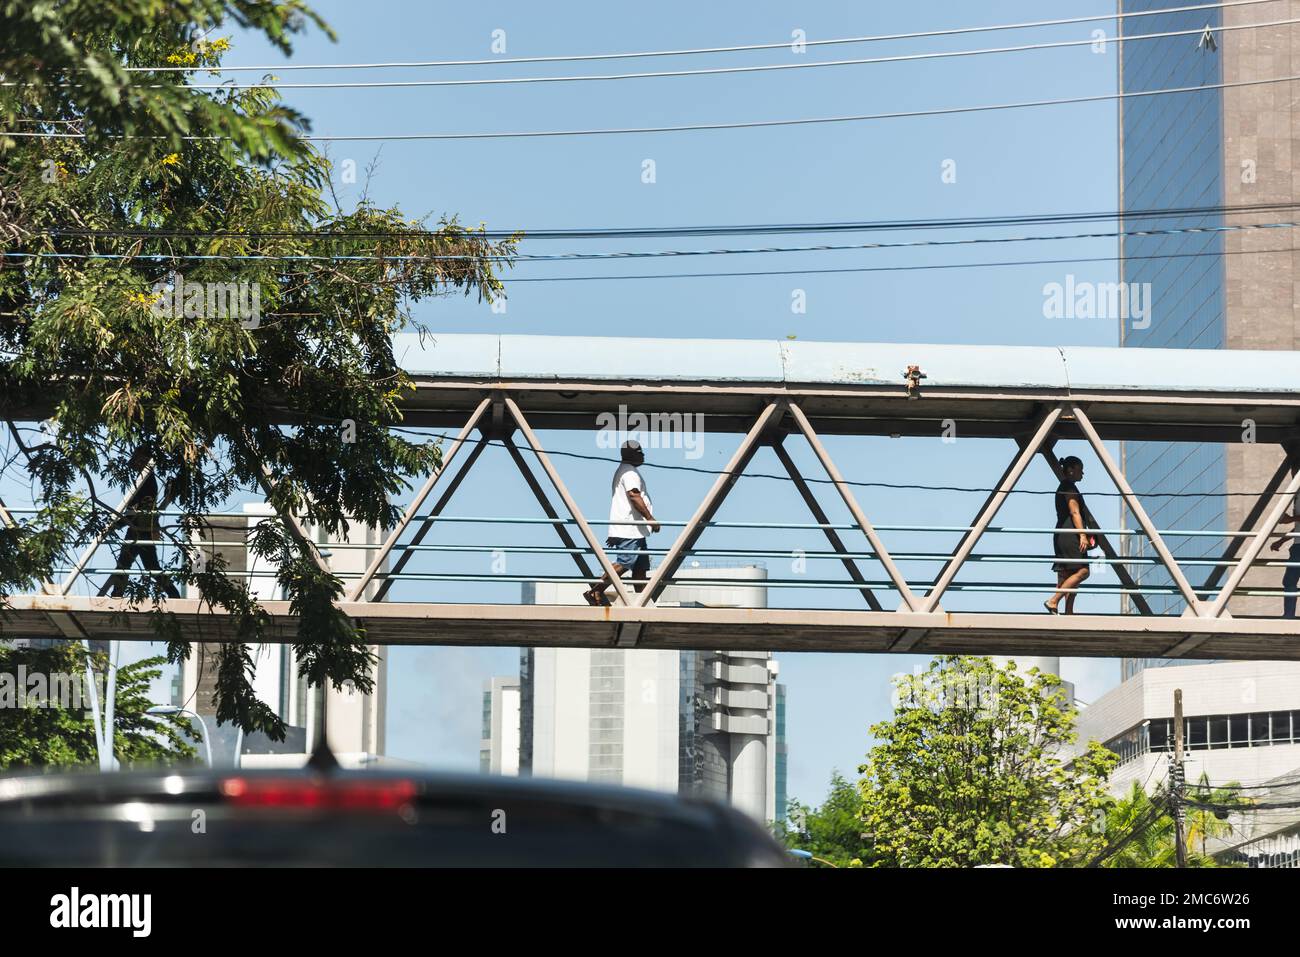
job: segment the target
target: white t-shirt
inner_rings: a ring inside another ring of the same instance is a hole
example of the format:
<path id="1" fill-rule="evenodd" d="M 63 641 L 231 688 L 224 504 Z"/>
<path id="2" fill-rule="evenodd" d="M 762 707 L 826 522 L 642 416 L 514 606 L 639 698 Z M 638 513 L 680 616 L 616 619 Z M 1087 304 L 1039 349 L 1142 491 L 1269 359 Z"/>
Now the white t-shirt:
<path id="1" fill-rule="evenodd" d="M 639 489 L 647 507 L 654 510 L 645 482 L 637 467 L 624 462 L 617 469 L 612 482 L 612 497 L 609 516 L 609 538 L 646 538 L 650 533 L 650 526 L 634 508 L 629 500 L 628 492 L 633 489 Z"/>

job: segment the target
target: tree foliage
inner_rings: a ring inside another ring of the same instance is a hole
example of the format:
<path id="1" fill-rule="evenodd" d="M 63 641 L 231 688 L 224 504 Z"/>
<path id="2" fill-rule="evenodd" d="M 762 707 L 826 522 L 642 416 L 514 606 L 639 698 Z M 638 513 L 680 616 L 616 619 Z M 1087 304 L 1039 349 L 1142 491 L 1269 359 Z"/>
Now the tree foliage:
<path id="1" fill-rule="evenodd" d="M 13 648 L 0 644 L 0 686 L 22 688 L 22 698 L 0 695 L 0 770 L 31 767 L 58 769 L 95 765 L 98 759 L 89 691 L 84 682 L 86 655 L 77 644 L 65 643 L 47 649 Z M 117 670 L 114 730 L 114 754 L 124 767 L 171 763 L 196 757 L 196 750 L 187 743 L 185 736 L 200 737 L 180 716 L 150 716 L 145 713 L 153 705 L 149 697 L 150 683 L 161 675 L 162 657 L 153 657 L 122 666 Z M 62 676 L 80 683 L 80 703 L 51 697 L 49 677 Z M 28 695 L 32 675 L 41 675 L 47 689 L 42 696 Z M 108 662 L 104 655 L 90 656 L 96 673 L 102 675 Z"/>
<path id="2" fill-rule="evenodd" d="M 1128 793 L 1107 810 L 1106 833 L 1109 847 L 1102 866 L 1116 868 L 1171 868 L 1177 866 L 1176 831 L 1168 790 L 1163 786 L 1148 794 L 1140 782 L 1134 781 Z M 1188 867 L 1202 868 L 1222 866 L 1209 853 L 1209 841 L 1234 834 L 1234 827 L 1226 811 L 1218 808 L 1247 808 L 1251 801 L 1242 798 L 1235 782 L 1223 788 L 1212 788 L 1204 772 L 1198 783 L 1189 787 L 1187 796 L 1194 804 L 1187 807 L 1185 825 Z M 1196 806 L 1213 804 L 1214 808 Z"/>
<path id="3" fill-rule="evenodd" d="M 796 801 L 789 802 L 786 821 L 774 824 L 775 835 L 786 847 L 810 852 L 815 862 L 841 867 L 860 867 L 874 856 L 862 838 L 863 826 L 861 819 L 862 799 L 857 787 L 836 770 L 831 777 L 829 793 L 822 804 L 814 808 Z"/>
<path id="4" fill-rule="evenodd" d="M 391 527 L 399 513 L 393 499 L 441 460 L 437 445 L 406 439 L 389 428 L 402 420 L 398 402 L 413 386 L 394 356 L 391 336 L 415 325 L 412 306 L 454 292 L 490 300 L 503 293 L 496 271 L 512 259 L 516 239 L 498 242 L 445 216 L 433 224 L 363 199 L 345 208 L 330 189 L 332 163 L 303 139 L 308 121 L 279 102 L 271 78 L 252 88 L 200 91 L 186 85 L 193 73 L 218 65 L 229 41 L 212 33 L 226 23 L 255 29 L 287 53 L 293 35 L 321 20 L 298 0 L 0 0 L 0 75 L 15 85 L 0 87 L 0 127 L 40 137 L 0 137 L 0 418 L 37 425 L 8 426 L 15 450 L 0 479 L 29 485 L 40 512 L 0 531 L 0 596 L 36 590 L 86 541 L 121 522 L 114 509 L 139 472 L 132 456 L 146 449 L 170 510 L 180 515 L 162 522 L 165 572 L 229 614 L 231 632 L 247 644 L 263 641 L 268 618 L 246 584 L 218 558 L 198 562 L 192 544 L 211 532 L 205 518 L 249 490 L 265 495 L 279 516 L 294 514 L 333 537 L 353 523 Z M 250 550 L 273 568 L 296 616 L 299 667 L 313 685 L 372 687 L 365 635 L 333 606 L 343 587 L 290 522 L 259 523 Z M 217 716 L 280 739 L 283 722 L 252 691 L 252 659 L 230 642 L 218 660 Z M 259 290 L 257 321 L 185 297 L 183 310 L 165 308 L 180 281 Z M 174 663 L 189 654 L 178 620 L 156 609 L 167 588 L 160 576 L 132 579 L 127 598 L 155 606 L 156 627 Z M 127 67 L 183 66 L 184 70 L 128 72 Z"/>
<path id="5" fill-rule="evenodd" d="M 1111 801 L 1105 783 L 1117 757 L 1095 741 L 1072 760 L 1063 749 L 1075 739 L 1075 710 L 1061 699 L 1060 678 L 1036 670 L 1021 675 L 1012 661 L 1000 668 L 988 658 L 947 656 L 935 659 L 925 673 L 899 678 L 899 705 L 893 718 L 870 728 L 877 741 L 861 770 L 862 822 L 876 855 L 873 866 L 965 867 L 998 864 L 1022 867 L 1083 865 L 1104 843 L 1104 814 Z"/>

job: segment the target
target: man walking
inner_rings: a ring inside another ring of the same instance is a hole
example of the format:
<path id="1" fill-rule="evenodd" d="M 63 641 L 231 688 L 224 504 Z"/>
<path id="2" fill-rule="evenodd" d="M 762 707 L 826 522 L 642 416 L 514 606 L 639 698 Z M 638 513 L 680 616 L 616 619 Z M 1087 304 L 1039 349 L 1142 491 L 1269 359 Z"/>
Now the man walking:
<path id="1" fill-rule="evenodd" d="M 615 573 L 620 576 L 630 568 L 633 582 L 645 583 L 650 563 L 646 539 L 649 533 L 660 531 L 660 525 L 653 516 L 652 505 L 645 481 L 639 469 L 646 459 L 640 443 L 634 440 L 626 440 L 621 447 L 621 463 L 614 474 L 609 519 L 609 536 L 606 541 L 606 548 L 611 554 Z M 609 604 L 605 591 L 613 582 L 607 573 L 582 595 L 589 605 Z M 643 583 L 634 586 L 639 593 L 644 587 Z"/>
<path id="2" fill-rule="evenodd" d="M 131 568 L 137 557 L 146 571 L 159 572 L 161 568 L 156 543 L 161 538 L 161 528 L 157 512 L 160 508 L 158 483 L 151 467 L 152 456 L 149 447 L 141 445 L 134 450 L 129 465 L 132 472 L 147 472 L 138 488 L 124 509 L 125 514 L 120 524 L 125 533 L 116 568 L 116 574 L 112 575 L 99 594 L 111 587 L 111 597 L 124 597 L 129 582 L 125 571 Z M 170 598 L 179 598 L 180 594 L 174 582 L 167 576 L 155 576 L 161 588 Z"/>

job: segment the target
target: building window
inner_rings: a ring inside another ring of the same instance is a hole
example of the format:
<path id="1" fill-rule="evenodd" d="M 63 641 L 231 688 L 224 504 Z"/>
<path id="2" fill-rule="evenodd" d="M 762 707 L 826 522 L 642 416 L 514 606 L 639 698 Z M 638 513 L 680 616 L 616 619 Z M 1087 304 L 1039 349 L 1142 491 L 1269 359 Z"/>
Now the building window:
<path id="1" fill-rule="evenodd" d="M 1300 743 L 1295 734 L 1300 727 L 1300 711 L 1280 711 L 1221 715 L 1185 717 L 1184 748 L 1189 751 L 1255 747 Z M 1173 722 L 1168 717 L 1150 720 L 1115 737 L 1105 744 L 1124 764 L 1150 752 L 1171 752 L 1174 747 Z"/>

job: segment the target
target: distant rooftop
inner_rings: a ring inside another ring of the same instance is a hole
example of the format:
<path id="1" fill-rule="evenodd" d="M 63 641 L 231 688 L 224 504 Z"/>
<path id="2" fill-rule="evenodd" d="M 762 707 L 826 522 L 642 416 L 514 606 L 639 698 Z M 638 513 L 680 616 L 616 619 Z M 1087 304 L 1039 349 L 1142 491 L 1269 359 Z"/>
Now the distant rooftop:
<path id="1" fill-rule="evenodd" d="M 414 333 L 395 336 L 396 358 L 411 375 L 423 378 L 476 379 L 504 381 L 567 380 L 654 382 L 727 382 L 838 385 L 898 385 L 907 366 L 920 365 L 927 374 L 926 386 L 954 387 L 1234 392 L 1300 394 L 1300 351 L 1277 351 L 915 344 L 728 339 L 669 339 L 519 335 L 435 334 L 420 339 Z"/>

